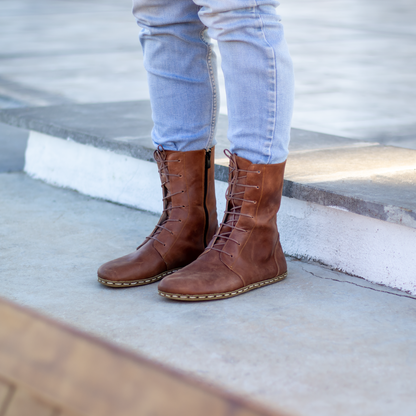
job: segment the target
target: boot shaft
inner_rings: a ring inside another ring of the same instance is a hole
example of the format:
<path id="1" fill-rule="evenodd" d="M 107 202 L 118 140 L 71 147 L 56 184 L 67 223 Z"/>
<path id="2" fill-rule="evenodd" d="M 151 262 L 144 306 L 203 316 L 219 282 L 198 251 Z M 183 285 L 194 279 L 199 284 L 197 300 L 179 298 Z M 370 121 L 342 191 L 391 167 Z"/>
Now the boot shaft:
<path id="1" fill-rule="evenodd" d="M 220 250 L 220 259 L 227 266 L 241 276 L 245 276 L 244 281 L 248 284 L 255 280 L 259 272 L 258 268 L 261 267 L 263 273 L 269 277 L 273 277 L 286 271 L 286 263 L 280 243 L 276 220 L 276 215 L 280 207 L 282 195 L 285 162 L 278 164 L 253 164 L 249 161 L 235 155 L 230 155 L 229 187 L 227 193 L 227 208 L 217 237 L 210 243 L 210 248 Z"/>
<path id="2" fill-rule="evenodd" d="M 238 210 L 242 215 L 239 216 L 239 226 L 249 225 L 251 218 L 260 223 L 266 223 L 270 221 L 275 221 L 276 215 L 280 207 L 283 187 L 284 177 L 285 162 L 278 164 L 254 164 L 247 160 L 236 155 L 232 155 L 230 162 L 229 184 L 230 183 L 228 194 L 230 207 L 242 206 Z"/>
<path id="3" fill-rule="evenodd" d="M 182 152 L 174 151 L 167 151 L 159 148 L 155 153 L 155 159 L 158 165 L 162 185 L 163 205 L 164 211 L 158 224 L 168 229 L 156 227 L 152 235 L 162 242 L 154 241 L 154 246 L 167 263 L 174 262 L 174 257 L 178 255 L 178 245 L 180 245 L 185 259 L 190 255 L 202 252 L 212 237 L 217 227 L 217 219 L 214 176 L 214 164 L 211 160 L 214 149 Z"/>

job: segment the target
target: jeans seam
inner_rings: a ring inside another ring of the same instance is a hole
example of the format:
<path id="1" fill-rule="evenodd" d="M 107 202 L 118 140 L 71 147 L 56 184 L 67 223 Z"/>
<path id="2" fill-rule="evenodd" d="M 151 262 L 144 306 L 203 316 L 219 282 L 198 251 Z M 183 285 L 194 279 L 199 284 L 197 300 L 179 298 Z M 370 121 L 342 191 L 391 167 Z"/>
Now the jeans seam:
<path id="1" fill-rule="evenodd" d="M 206 41 L 203 36 L 203 34 L 207 27 L 204 27 L 200 33 L 200 37 L 201 41 L 205 44 L 207 48 L 207 52 L 206 59 L 208 72 L 211 86 L 212 94 L 211 120 L 209 136 L 206 145 L 206 149 L 210 149 L 212 143 L 215 129 L 216 122 L 217 106 L 217 86 L 216 86 L 214 74 L 211 57 L 212 55 L 212 49 L 210 45 Z"/>
<path id="2" fill-rule="evenodd" d="M 257 13 L 258 7 L 257 0 L 255 0 L 256 5 L 255 9 L 255 13 L 260 22 L 260 28 L 263 35 L 264 40 L 272 52 L 273 58 L 273 98 L 274 96 L 273 103 L 273 109 L 272 113 L 273 115 L 273 119 L 271 131 L 271 136 L 267 135 L 267 138 L 269 141 L 267 149 L 268 151 L 268 157 L 267 164 L 269 164 L 272 158 L 272 146 L 275 134 L 276 127 L 277 103 L 277 78 L 276 57 L 275 52 L 273 48 L 268 41 L 264 29 L 264 23 L 260 13 Z"/>

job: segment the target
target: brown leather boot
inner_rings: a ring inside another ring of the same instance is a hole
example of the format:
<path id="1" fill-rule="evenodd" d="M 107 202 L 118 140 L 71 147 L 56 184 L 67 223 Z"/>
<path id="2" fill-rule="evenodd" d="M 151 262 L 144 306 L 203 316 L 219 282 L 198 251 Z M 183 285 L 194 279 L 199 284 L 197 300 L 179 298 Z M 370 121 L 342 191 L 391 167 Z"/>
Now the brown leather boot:
<path id="1" fill-rule="evenodd" d="M 202 255 L 193 263 L 161 281 L 159 285 L 159 294 L 166 298 L 184 301 L 197 301 L 229 298 L 263 286 L 283 280 L 287 274 L 287 266 L 280 242 L 276 222 L 276 217 L 281 201 L 285 163 L 275 164 L 255 164 L 234 154 L 229 153 L 230 162 L 229 173 L 229 185 L 227 193 L 227 208 L 218 232 Z"/>
<path id="2" fill-rule="evenodd" d="M 157 225 L 148 238 L 132 253 L 104 264 L 98 270 L 98 282 L 111 287 L 125 287 L 142 285 L 152 283 L 157 281 L 194 261 L 204 250 L 217 229 L 217 219 L 214 180 L 214 163 L 210 163 L 214 153 L 214 148 L 208 151 L 202 150 L 184 152 L 174 151 L 166 151 L 159 147 L 154 154 L 158 167 L 162 185 L 163 197 L 163 212 Z"/>

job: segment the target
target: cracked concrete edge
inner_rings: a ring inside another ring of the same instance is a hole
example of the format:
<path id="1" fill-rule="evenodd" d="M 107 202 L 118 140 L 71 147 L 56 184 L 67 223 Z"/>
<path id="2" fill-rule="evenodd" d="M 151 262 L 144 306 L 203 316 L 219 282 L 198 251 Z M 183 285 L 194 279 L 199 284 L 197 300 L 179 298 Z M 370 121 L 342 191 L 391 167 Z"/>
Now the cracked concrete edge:
<path id="1" fill-rule="evenodd" d="M 416 300 L 416 296 L 412 295 L 406 291 L 391 288 L 381 283 L 373 283 L 364 279 L 364 278 L 358 276 L 354 276 L 343 271 L 338 270 L 320 262 L 309 259 L 306 257 L 299 258 L 287 255 L 289 262 L 301 261 L 302 263 L 301 269 L 316 278 L 334 281 L 335 282 L 350 284 L 366 289 L 401 297 L 404 297 Z M 335 275 L 338 278 L 334 278 L 334 273 Z"/>

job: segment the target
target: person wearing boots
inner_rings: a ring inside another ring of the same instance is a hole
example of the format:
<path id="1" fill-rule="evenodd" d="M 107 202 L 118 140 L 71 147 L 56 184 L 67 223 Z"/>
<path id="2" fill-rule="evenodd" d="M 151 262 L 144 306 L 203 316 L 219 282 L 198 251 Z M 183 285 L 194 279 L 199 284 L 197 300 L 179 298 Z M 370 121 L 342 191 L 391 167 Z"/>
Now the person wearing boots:
<path id="1" fill-rule="evenodd" d="M 287 267 L 275 221 L 282 195 L 284 169 L 288 151 L 294 91 L 293 70 L 280 19 L 276 12 L 277 0 L 133 0 L 133 13 L 141 30 L 140 39 L 144 55 L 144 64 L 147 71 L 154 125 L 152 139 L 157 149 L 154 154 L 159 170 L 163 195 L 163 213 L 154 230 L 134 252 L 104 264 L 98 270 L 98 282 L 111 287 L 128 287 L 148 284 L 159 281 L 159 295 L 173 300 L 196 301 L 228 298 L 285 279 Z M 228 136 L 231 144 L 229 157 L 229 182 L 226 196 L 227 204 L 223 219 L 218 228 L 214 182 L 214 145 L 219 106 L 216 60 L 210 38 L 216 39 L 220 50 L 225 81 L 229 124 Z"/>

